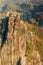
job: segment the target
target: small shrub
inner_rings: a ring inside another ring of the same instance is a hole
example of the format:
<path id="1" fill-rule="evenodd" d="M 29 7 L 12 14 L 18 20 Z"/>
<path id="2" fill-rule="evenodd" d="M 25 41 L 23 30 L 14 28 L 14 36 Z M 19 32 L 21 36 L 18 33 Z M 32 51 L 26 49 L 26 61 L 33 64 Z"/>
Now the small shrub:
<path id="1" fill-rule="evenodd" d="M 43 62 L 43 44 L 41 42 L 37 41 L 36 43 L 36 47 L 39 52 L 39 53 L 41 57 L 41 61 Z"/>

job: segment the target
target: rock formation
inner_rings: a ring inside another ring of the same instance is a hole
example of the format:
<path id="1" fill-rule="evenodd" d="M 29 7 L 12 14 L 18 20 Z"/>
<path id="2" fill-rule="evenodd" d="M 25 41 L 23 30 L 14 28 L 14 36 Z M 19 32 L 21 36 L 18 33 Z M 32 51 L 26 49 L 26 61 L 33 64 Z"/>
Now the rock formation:
<path id="1" fill-rule="evenodd" d="M 22 20 L 19 19 L 21 18 L 17 16 L 19 15 L 13 16 L 11 14 L 11 17 L 10 15 L 8 19 L 10 20 L 7 20 L 8 24 L 8 28 L 7 35 L 6 39 L 3 45 L 2 44 L 2 40 L 1 43 L 2 47 L 0 46 L 1 47 L 0 50 L 1 51 L 0 58 L 0 65 L 42 65 L 42 63 L 40 59 L 40 56 L 38 52 L 38 51 L 35 50 L 34 39 L 33 33 L 30 31 L 26 25 L 27 24 L 24 24 Z M 32 60 L 30 61 L 29 61 L 26 55 L 27 51 L 27 47 L 26 47 L 28 43 L 30 43 L 33 45 L 34 50 L 31 51 L 33 52 L 29 51 L 32 53 L 28 53 L 32 56 Z M 37 57 L 38 55 L 39 57 Z M 6 22 L 6 21 L 5 20 L 5 22 Z M 31 43 L 31 42 L 32 42 L 33 43 Z"/>

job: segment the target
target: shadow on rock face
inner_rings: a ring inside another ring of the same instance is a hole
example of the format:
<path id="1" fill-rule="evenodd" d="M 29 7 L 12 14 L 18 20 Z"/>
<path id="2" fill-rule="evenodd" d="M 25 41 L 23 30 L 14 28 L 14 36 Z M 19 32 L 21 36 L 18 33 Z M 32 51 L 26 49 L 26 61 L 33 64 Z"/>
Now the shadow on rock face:
<path id="1" fill-rule="evenodd" d="M 6 39 L 7 39 L 8 27 L 8 23 L 9 17 L 6 17 L 6 18 L 2 20 L 2 32 L 3 30 L 2 35 L 2 42 L 1 49 L 5 43 Z"/>
<path id="2" fill-rule="evenodd" d="M 20 57 L 17 63 L 17 65 L 21 65 L 21 59 Z"/>

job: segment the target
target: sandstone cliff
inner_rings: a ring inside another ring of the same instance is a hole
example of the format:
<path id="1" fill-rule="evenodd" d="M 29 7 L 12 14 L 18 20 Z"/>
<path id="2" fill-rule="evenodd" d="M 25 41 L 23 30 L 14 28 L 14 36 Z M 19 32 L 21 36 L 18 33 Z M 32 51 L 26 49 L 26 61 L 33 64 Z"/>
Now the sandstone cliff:
<path id="1" fill-rule="evenodd" d="M 0 65 L 43 65 L 42 61 L 41 61 L 41 57 L 37 49 L 36 49 L 36 45 L 35 44 L 37 43 L 35 41 L 37 41 L 35 40 L 35 37 L 34 37 L 35 35 L 34 35 L 35 33 L 33 34 L 33 32 L 32 32 L 33 30 L 31 30 L 31 27 L 29 28 L 29 24 L 22 21 L 20 18 L 20 17 L 18 17 L 18 15 L 17 16 L 12 16 L 11 14 L 6 20 L 4 20 L 4 22 L 7 22 L 7 25 L 6 26 L 7 26 L 7 28 L 5 28 L 4 32 L 5 32 L 5 30 L 8 31 L 2 35 L 2 38 L 0 39 Z M 6 33 L 7 33 L 7 34 Z M 6 35 L 5 34 L 6 34 Z M 4 37 L 3 36 L 4 36 Z M 43 50 L 43 49 L 42 49 Z"/>

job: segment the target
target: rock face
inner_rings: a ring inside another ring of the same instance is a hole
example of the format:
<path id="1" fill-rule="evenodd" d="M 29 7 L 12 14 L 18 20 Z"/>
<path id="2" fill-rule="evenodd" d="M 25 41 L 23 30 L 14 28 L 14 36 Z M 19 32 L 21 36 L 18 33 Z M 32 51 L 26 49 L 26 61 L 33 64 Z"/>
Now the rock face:
<path id="1" fill-rule="evenodd" d="M 23 21 L 20 20 L 20 18 L 18 16 L 10 16 L 8 19 L 10 20 L 8 20 L 8 31 L 7 31 L 7 37 L 6 37 L 6 40 L 4 41 L 3 46 L 1 41 L 1 46 L 0 46 L 1 48 L 0 48 L 1 54 L 0 54 L 0 65 L 42 65 L 42 63 L 40 59 L 40 56 L 39 54 L 38 51 L 32 51 L 31 53 L 33 54 L 30 55 L 34 58 L 35 61 L 33 62 L 33 60 L 31 60 L 31 62 L 28 59 L 26 55 L 26 52 L 27 50 L 26 49 L 28 48 L 26 46 L 27 45 L 27 40 L 30 43 L 30 42 L 33 42 L 31 44 L 34 44 L 34 41 L 33 40 L 35 39 L 33 38 L 34 37 L 31 31 L 28 28 L 25 24 L 23 24 Z M 34 48 L 36 47 L 33 45 Z M 39 56 L 38 58 L 37 56 Z M 3 41 L 3 40 L 2 40 Z M 2 47 L 1 46 L 2 46 Z M 36 58 L 36 59 L 35 59 Z M 36 61 L 37 60 L 37 61 Z"/>

